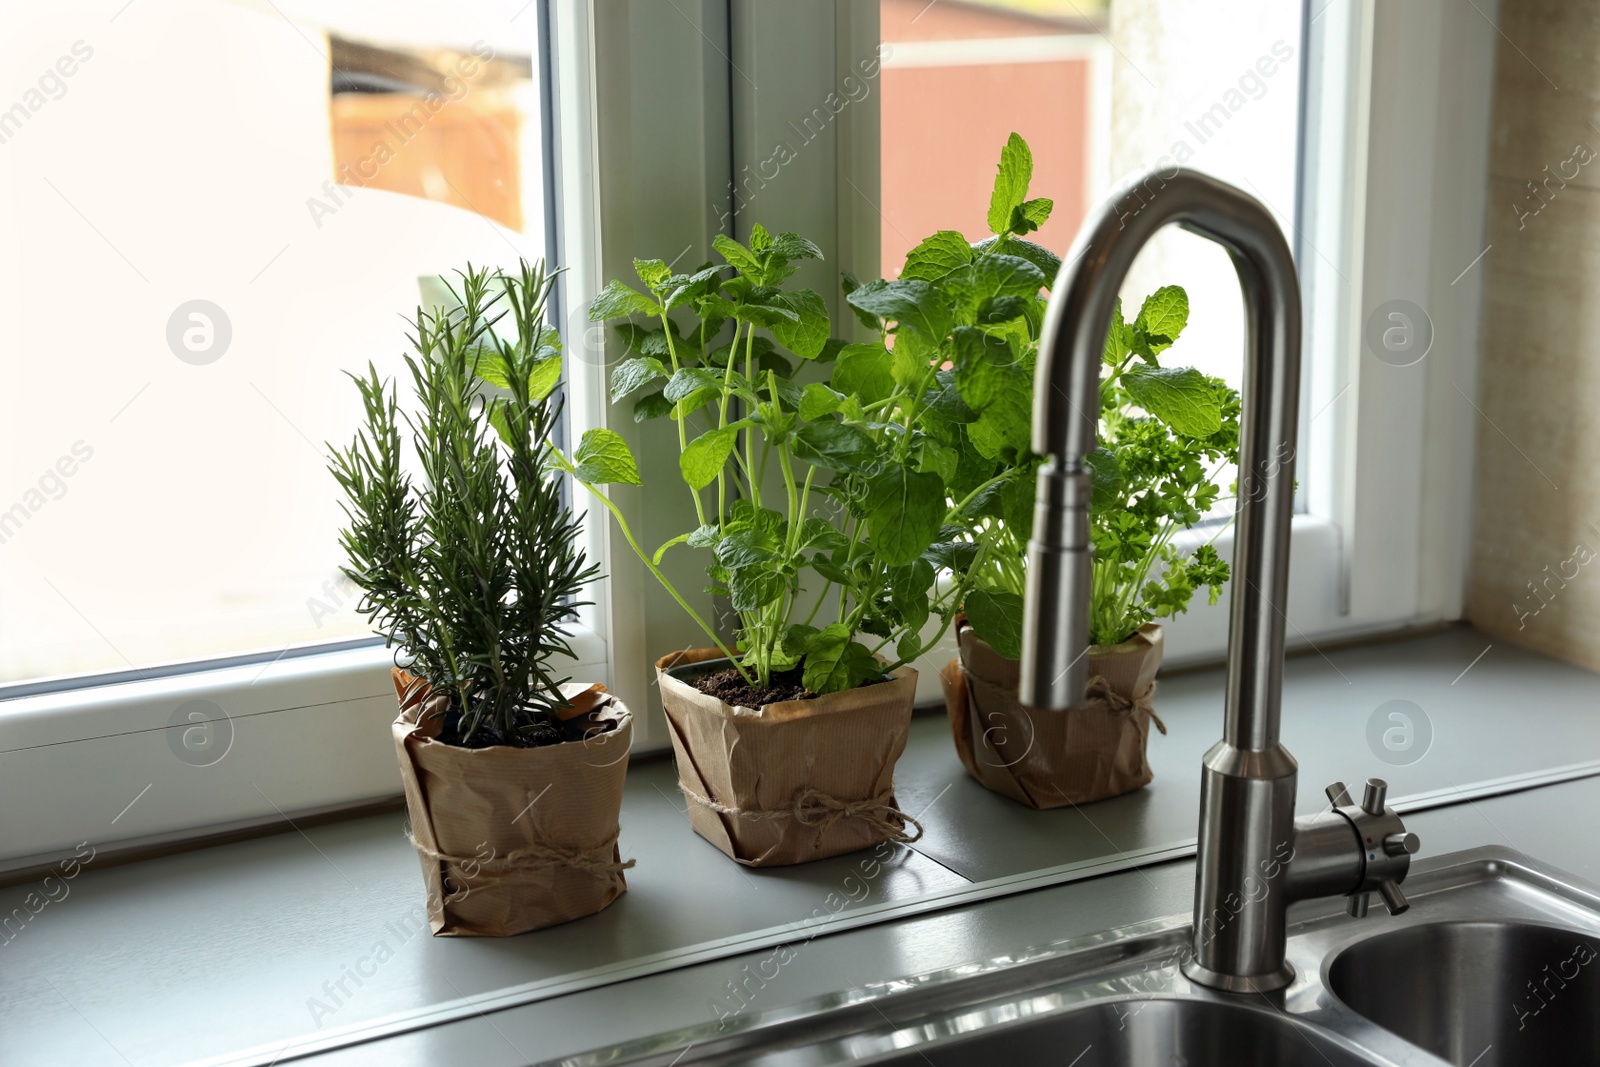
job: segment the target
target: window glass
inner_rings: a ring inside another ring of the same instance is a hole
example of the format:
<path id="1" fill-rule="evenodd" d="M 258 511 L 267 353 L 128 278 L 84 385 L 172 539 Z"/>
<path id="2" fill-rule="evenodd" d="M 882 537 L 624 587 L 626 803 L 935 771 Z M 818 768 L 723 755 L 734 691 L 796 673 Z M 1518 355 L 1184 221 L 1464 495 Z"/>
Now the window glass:
<path id="1" fill-rule="evenodd" d="M 509 264 L 546 254 L 546 188 L 535 4 L 420 0 L 114 0 L 6 6 L 0 28 L 0 316 L 6 324 L 0 351 L 10 403 L 0 426 L 0 682 L 114 671 L 253 652 L 269 658 L 299 645 L 367 635 L 354 592 L 340 576 L 338 491 L 326 468 L 327 442 L 344 443 L 359 421 L 359 401 L 345 374 L 374 360 L 385 375 L 399 371 L 409 315 L 420 299 L 419 280 L 472 264 Z"/>
<path id="2" fill-rule="evenodd" d="M 957 229 L 973 241 L 987 235 L 986 213 L 999 151 L 1013 130 L 1028 140 L 1035 160 L 1030 195 L 1053 198 L 1053 216 L 1032 238 L 1064 256 L 1087 211 L 1124 177 L 1181 163 L 1230 181 L 1268 205 L 1294 248 L 1299 134 L 1302 5 L 1276 0 L 948 0 L 879 0 L 886 55 L 882 77 L 882 264 L 887 276 L 898 272 L 910 247 L 937 229 Z M 1170 359 L 1241 386 L 1244 314 L 1235 273 L 1224 249 L 1207 239 L 1169 228 L 1142 251 L 1121 292 L 1130 317 L 1144 297 L 1163 285 L 1182 285 L 1190 298 L 1190 323 Z M 1223 501 L 1218 513 L 1231 513 L 1232 501 Z M 1226 486 L 1234 475 L 1224 470 L 1218 478 Z"/>

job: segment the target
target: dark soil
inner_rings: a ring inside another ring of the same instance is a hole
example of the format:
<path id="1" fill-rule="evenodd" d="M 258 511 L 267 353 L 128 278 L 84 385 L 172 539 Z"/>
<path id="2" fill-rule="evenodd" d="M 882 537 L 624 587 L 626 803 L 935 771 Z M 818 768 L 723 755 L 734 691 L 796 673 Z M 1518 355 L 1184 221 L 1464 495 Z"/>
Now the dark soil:
<path id="1" fill-rule="evenodd" d="M 747 683 L 737 670 L 730 668 L 698 678 L 691 683 L 702 692 L 715 697 L 730 705 L 758 709 L 767 704 L 793 700 L 814 698 L 817 694 L 801 685 L 802 669 L 797 667 L 787 671 L 772 673 L 770 685 L 764 688 L 753 687 Z"/>
<path id="2" fill-rule="evenodd" d="M 470 739 L 462 738 L 462 719 L 459 703 L 454 702 L 443 714 L 443 724 L 436 740 L 454 746 L 475 749 L 503 746 L 529 748 L 542 747 L 569 742 L 581 742 L 616 729 L 619 724 L 618 712 L 607 702 L 586 713 L 564 721 L 553 715 L 531 718 L 519 733 L 509 736 L 500 732 L 491 721 L 484 720 Z"/>

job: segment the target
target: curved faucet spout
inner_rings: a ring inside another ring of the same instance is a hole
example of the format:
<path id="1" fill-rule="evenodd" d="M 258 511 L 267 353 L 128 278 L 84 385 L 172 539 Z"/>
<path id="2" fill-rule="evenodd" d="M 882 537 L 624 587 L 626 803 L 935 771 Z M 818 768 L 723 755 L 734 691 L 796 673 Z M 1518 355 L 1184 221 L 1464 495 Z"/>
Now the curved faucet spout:
<path id="1" fill-rule="evenodd" d="M 1051 292 L 1036 374 L 1032 448 L 1048 458 L 1039 475 L 1028 569 L 1021 697 L 1033 707 L 1063 709 L 1082 703 L 1086 685 L 1092 562 L 1089 529 L 1089 477 L 1084 457 L 1096 447 L 1103 346 L 1118 291 L 1138 251 L 1164 226 L 1172 222 L 1227 247 L 1244 291 L 1246 343 L 1230 629 L 1225 742 L 1237 750 L 1264 751 L 1277 748 L 1278 731 L 1299 392 L 1301 313 L 1297 276 L 1289 248 L 1267 209 L 1253 197 L 1208 175 L 1176 168 L 1168 172 L 1152 172 L 1124 184 L 1086 221 Z"/>

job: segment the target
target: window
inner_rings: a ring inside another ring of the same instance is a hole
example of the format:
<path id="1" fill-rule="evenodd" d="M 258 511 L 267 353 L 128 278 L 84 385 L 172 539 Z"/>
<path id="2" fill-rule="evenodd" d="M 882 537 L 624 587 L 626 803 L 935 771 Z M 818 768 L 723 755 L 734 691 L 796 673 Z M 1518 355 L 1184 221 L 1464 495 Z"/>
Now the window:
<path id="1" fill-rule="evenodd" d="M 906 0 L 829 4 L 432 0 L 69 0 L 0 14 L 0 199 L 0 306 L 9 327 L 0 349 L 12 410 L 0 424 L 0 698 L 0 869 L 24 866 L 87 839 L 132 847 L 394 795 L 386 652 L 370 638 L 338 573 L 338 509 L 322 446 L 352 433 L 357 403 L 342 373 L 372 360 L 392 374 L 405 347 L 403 313 L 436 293 L 425 279 L 458 266 L 548 256 L 567 269 L 561 298 L 570 430 L 604 424 L 607 352 L 584 314 L 602 279 L 627 275 L 632 254 L 708 255 L 709 236 L 761 222 L 814 236 L 830 254 L 807 278 L 849 329 L 835 271 L 896 274 L 907 248 L 938 227 L 980 236 L 997 149 L 1013 128 L 1035 147 L 1034 192 L 1057 202 L 1041 240 L 1061 250 L 1116 176 L 1181 161 L 1237 183 L 1272 208 L 1297 251 L 1307 317 L 1289 644 L 1459 614 L 1471 431 L 1451 375 L 1470 385 L 1470 362 L 1426 361 L 1404 375 L 1362 353 L 1361 312 L 1401 296 L 1435 309 L 1436 351 L 1474 351 L 1475 278 L 1457 276 L 1483 245 L 1457 219 L 1482 215 L 1470 197 L 1436 210 L 1425 174 L 1482 168 L 1470 122 L 1487 77 L 1440 62 L 1443 35 L 1469 32 L 1439 13 L 1337 0 L 1316 7 L 1271 0 Z M 577 640 L 581 671 L 632 695 L 647 694 L 649 659 L 684 638 L 680 612 L 623 552 L 607 559 L 608 524 L 590 521 L 588 551 L 607 568 Z M 1214 245 L 1174 230 L 1152 244 L 1128 281 L 1128 298 L 1173 281 L 1193 297 L 1185 359 L 1238 384 L 1242 340 L 1234 271 Z M 1169 662 L 1217 657 L 1225 643 L 1227 600 L 1185 615 L 1167 633 Z M 220 762 L 173 748 L 192 703 L 212 706 Z M 668 501 L 630 499 L 651 545 L 682 529 Z M 936 699 L 947 648 L 923 661 L 924 699 Z M 661 744 L 640 708 L 639 747 Z"/>
<path id="2" fill-rule="evenodd" d="M 336 532 L 342 517 L 325 463 L 326 443 L 348 440 L 360 411 L 346 374 L 374 361 L 386 376 L 400 370 L 410 309 L 441 297 L 431 277 L 471 263 L 508 263 L 547 255 L 547 178 L 535 6 L 514 21 L 508 4 L 287 0 L 275 5 L 145 0 L 134 3 L 37 5 L 5 15 L 5 70 L 25 73 L 0 125 L 0 174 L 20 209 L 10 214 L 0 306 L 11 324 L 3 367 L 10 394 L 51 400 L 14 405 L 0 453 L 0 683 L 130 671 L 245 654 L 268 658 L 321 643 L 371 637 L 341 572 Z"/>
<path id="3" fill-rule="evenodd" d="M 0 826 L 0 870 L 25 868 L 85 839 L 128 849 L 393 796 L 391 656 L 355 612 L 356 595 L 339 576 L 339 499 L 325 465 L 326 443 L 347 441 L 360 419 L 357 396 L 344 375 L 373 361 L 388 376 L 400 369 L 410 310 L 442 301 L 436 274 L 543 257 L 567 266 L 558 300 L 567 347 L 565 420 L 576 432 L 605 418 L 603 377 L 583 313 L 596 288 L 589 10 L 576 0 L 481 0 L 445 5 L 419 0 L 281 0 L 264 6 L 216 0 L 107 0 L 21 8 L 0 15 L 0 69 L 29 73 L 0 94 L 0 308 L 9 324 L 0 359 L 14 405 L 0 427 Z M 602 596 L 574 626 L 575 674 L 608 679 L 608 608 Z M 586 550 L 604 564 L 605 526 L 589 523 Z"/>

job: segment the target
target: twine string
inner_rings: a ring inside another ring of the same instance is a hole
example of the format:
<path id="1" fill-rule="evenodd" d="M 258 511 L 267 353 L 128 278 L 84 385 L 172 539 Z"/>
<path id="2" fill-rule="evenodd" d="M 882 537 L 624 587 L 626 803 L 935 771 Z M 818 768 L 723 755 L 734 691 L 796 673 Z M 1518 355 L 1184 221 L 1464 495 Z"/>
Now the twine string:
<path id="1" fill-rule="evenodd" d="M 888 840 L 909 844 L 920 839 L 924 832 L 921 822 L 891 804 L 892 790 L 887 790 L 874 797 L 851 801 L 843 800 L 810 786 L 798 791 L 790 809 L 743 809 L 729 806 L 701 795 L 680 782 L 680 789 L 688 800 L 718 814 L 750 822 L 759 822 L 792 819 L 804 826 L 818 828 L 812 848 L 819 848 L 826 832 L 843 819 L 859 820 L 884 833 Z M 907 832 L 907 825 L 915 828 L 915 833 Z"/>
<path id="2" fill-rule="evenodd" d="M 1102 675 L 1093 675 L 1087 688 L 1085 705 L 1096 701 L 1103 702 L 1113 713 L 1131 715 L 1140 712 L 1147 714 L 1158 729 L 1163 735 L 1167 734 L 1167 729 L 1153 707 L 1152 699 L 1155 688 L 1154 683 L 1136 698 L 1129 698 L 1113 689 Z"/>
<path id="3" fill-rule="evenodd" d="M 481 870 L 496 872 L 554 867 L 565 867 L 586 872 L 604 880 L 636 865 L 633 859 L 618 863 L 613 857 L 619 833 L 613 833 L 610 838 L 600 845 L 585 849 L 569 848 L 541 843 L 489 858 L 456 856 L 433 849 L 418 840 L 414 834 L 408 834 L 410 842 L 419 853 L 431 859 L 458 869 L 473 863 Z"/>

